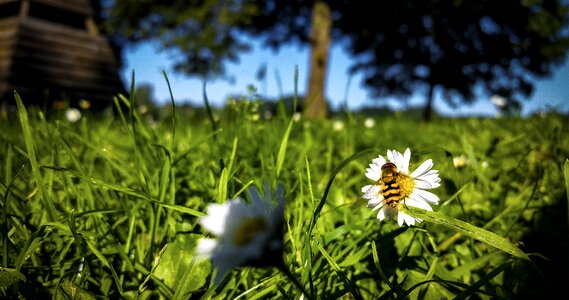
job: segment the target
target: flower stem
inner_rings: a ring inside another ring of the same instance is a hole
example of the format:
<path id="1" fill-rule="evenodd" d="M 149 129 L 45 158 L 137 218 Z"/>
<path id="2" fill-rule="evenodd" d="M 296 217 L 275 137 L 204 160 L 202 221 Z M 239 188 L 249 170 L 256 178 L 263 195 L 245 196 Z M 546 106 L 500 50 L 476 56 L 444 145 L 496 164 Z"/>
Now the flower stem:
<path id="1" fill-rule="evenodd" d="M 314 299 L 313 295 L 309 294 L 305 288 L 296 277 L 285 265 L 281 263 L 282 264 L 278 264 L 278 269 L 285 274 L 302 293 L 306 298 L 311 300 Z"/>

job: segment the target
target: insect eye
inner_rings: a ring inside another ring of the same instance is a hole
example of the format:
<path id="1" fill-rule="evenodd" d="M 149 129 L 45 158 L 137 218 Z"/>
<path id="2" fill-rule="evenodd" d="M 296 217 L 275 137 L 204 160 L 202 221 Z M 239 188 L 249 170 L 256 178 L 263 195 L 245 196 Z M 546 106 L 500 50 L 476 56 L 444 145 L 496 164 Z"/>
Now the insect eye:
<path id="1" fill-rule="evenodd" d="M 396 167 L 394 163 L 390 162 L 388 162 L 381 167 L 382 170 L 386 168 L 394 168 Z"/>

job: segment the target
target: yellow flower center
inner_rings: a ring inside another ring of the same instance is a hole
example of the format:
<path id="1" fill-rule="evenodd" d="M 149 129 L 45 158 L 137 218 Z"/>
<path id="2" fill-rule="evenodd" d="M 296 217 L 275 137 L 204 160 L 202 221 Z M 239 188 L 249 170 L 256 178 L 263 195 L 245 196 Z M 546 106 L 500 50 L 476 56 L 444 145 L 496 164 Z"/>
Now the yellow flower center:
<path id="1" fill-rule="evenodd" d="M 244 220 L 237 229 L 235 233 L 234 240 L 235 244 L 240 246 L 248 244 L 254 237 L 257 233 L 266 230 L 267 227 L 267 223 L 264 217 L 253 217 Z"/>
<path id="2" fill-rule="evenodd" d="M 405 199 L 409 196 L 410 196 L 414 189 L 415 183 L 414 179 L 411 177 L 407 175 L 400 177 L 399 186 L 400 184 L 400 191 L 401 199 Z"/>

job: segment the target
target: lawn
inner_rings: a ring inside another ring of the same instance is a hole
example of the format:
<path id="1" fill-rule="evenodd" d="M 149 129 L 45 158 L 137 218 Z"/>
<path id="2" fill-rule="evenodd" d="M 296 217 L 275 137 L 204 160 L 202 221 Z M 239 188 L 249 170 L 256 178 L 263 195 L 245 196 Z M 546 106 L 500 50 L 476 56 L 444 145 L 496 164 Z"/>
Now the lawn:
<path id="1" fill-rule="evenodd" d="M 300 299 L 303 290 L 305 299 L 373 299 L 396 298 L 427 299 L 465 299 L 559 298 L 568 294 L 569 265 L 567 187 L 569 183 L 569 117 L 552 112 L 528 117 L 480 118 L 439 118 L 425 124 L 404 113 L 371 116 L 364 113 L 338 113 L 324 121 L 306 121 L 279 104 L 269 111 L 264 103 L 242 98 L 208 114 L 208 110 L 173 106 L 157 111 L 146 111 L 133 99 L 118 98 L 114 109 L 97 115 L 84 110 L 76 123 L 65 119 L 65 113 L 21 106 L 0 118 L 0 195 L 2 199 L 0 296 L 5 297 L 80 299 L 107 298 Z M 232 269 L 220 282 L 214 282 L 215 269 L 209 260 L 195 257 L 195 249 L 200 238 L 213 236 L 198 223 L 211 203 L 223 203 L 237 196 L 251 202 L 247 189 L 274 190 L 280 185 L 284 192 L 282 256 L 271 257 L 266 266 L 247 265 Z M 439 205 L 432 205 L 434 213 L 407 211 L 425 220 L 412 226 L 399 226 L 395 220 L 378 220 L 376 212 L 362 205 L 362 187 L 374 183 L 364 175 L 371 160 L 391 149 L 401 152 L 411 149 L 410 171 L 429 158 L 439 172 L 441 186 L 431 191 L 440 198 Z"/>

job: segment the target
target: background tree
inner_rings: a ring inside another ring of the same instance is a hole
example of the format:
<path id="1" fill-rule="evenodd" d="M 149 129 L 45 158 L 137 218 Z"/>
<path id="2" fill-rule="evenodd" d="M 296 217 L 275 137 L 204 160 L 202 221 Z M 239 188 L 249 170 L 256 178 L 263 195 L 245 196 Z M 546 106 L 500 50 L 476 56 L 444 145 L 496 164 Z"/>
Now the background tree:
<path id="1" fill-rule="evenodd" d="M 351 71 L 363 73 L 365 84 L 375 97 L 392 96 L 408 96 L 421 89 L 426 90 L 427 98 L 424 114 L 426 120 L 430 120 L 435 90 L 439 90 L 446 102 L 452 106 L 475 101 L 475 87 L 481 87 L 484 92 L 510 98 L 517 94 L 528 96 L 533 90 L 532 76 L 540 77 L 549 75 L 554 67 L 562 63 L 569 44 L 567 32 L 562 31 L 568 23 L 568 7 L 557 0 L 534 1 L 528 0 L 481 1 L 477 0 L 434 1 L 384 1 L 379 10 L 370 10 L 368 5 L 359 1 L 346 1 L 338 10 L 344 11 L 336 25 L 349 40 L 348 48 L 357 60 Z"/>
<path id="2" fill-rule="evenodd" d="M 194 1 L 165 0 L 161 1 L 145 0 L 141 1 L 123 0 L 114 0 L 107 3 L 108 28 L 114 32 L 116 40 L 123 44 L 151 40 L 158 41 L 165 49 L 178 49 L 179 58 L 174 63 L 175 70 L 191 75 L 197 75 L 206 80 L 225 74 L 224 63 L 238 60 L 238 55 L 250 50 L 250 45 L 245 38 L 252 37 L 263 39 L 265 45 L 277 51 L 283 44 L 310 44 L 312 49 L 310 74 L 308 84 L 308 94 L 305 106 L 305 115 L 309 118 L 318 118 L 326 115 L 327 107 L 324 98 L 324 88 L 330 39 L 331 12 L 324 1 L 287 1 L 283 0 L 263 1 L 220 1 L 216 0 Z M 318 3 L 318 13 L 312 14 L 313 8 Z M 312 23 L 313 17 L 319 20 Z"/>
<path id="3" fill-rule="evenodd" d="M 516 94 L 529 95 L 533 90 L 532 77 L 548 76 L 554 67 L 563 61 L 569 44 L 568 34 L 562 30 L 568 23 L 568 7 L 559 0 L 518 0 L 486 1 L 482 0 L 428 1 L 382 1 L 377 8 L 363 1 L 333 0 L 298 1 L 282 0 L 256 1 L 252 0 L 234 1 L 211 0 L 195 1 L 169 0 L 112 0 L 108 10 L 108 25 L 123 42 L 136 42 L 146 40 L 157 40 L 165 48 L 179 49 L 179 58 L 175 63 L 176 70 L 206 79 L 224 74 L 224 63 L 238 60 L 238 55 L 250 49 L 247 37 L 257 38 L 275 50 L 286 44 L 300 43 L 311 47 L 309 77 L 304 111 L 307 118 L 325 117 L 327 107 L 324 99 L 329 50 L 332 40 L 339 42 L 348 49 L 356 61 L 350 70 L 363 73 L 365 85 L 370 89 L 372 97 L 398 96 L 401 100 L 423 89 L 428 94 L 423 117 L 430 120 L 435 92 L 440 91 L 448 103 L 453 106 L 475 101 L 477 86 L 487 93 L 510 97 Z"/>

